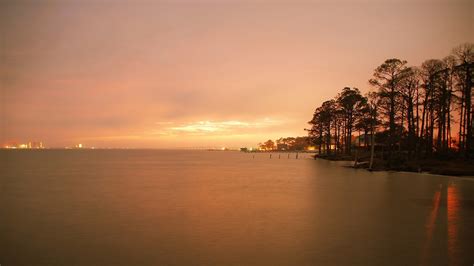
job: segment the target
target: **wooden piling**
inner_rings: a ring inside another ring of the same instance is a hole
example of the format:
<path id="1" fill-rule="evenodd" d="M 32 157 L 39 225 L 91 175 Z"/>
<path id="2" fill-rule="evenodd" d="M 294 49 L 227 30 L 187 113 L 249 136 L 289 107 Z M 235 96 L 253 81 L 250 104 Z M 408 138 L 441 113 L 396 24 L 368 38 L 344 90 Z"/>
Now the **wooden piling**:
<path id="1" fill-rule="evenodd" d="M 358 151 L 356 147 L 355 152 L 354 168 L 355 167 L 357 167 L 358 159 Z"/>

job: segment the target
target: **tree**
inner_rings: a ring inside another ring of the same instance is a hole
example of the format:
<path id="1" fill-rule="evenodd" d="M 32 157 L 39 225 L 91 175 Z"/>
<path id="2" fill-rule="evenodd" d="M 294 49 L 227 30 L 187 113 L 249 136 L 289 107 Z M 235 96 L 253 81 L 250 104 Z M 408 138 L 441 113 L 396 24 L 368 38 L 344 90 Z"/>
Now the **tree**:
<path id="1" fill-rule="evenodd" d="M 346 86 L 342 91 L 337 98 L 337 103 L 340 107 L 342 111 L 343 115 L 344 122 L 345 128 L 344 130 L 345 134 L 344 138 L 345 140 L 345 149 L 346 154 L 351 154 L 351 144 L 352 132 L 356 118 L 361 112 L 364 106 L 365 101 L 364 97 L 360 93 L 360 91 L 356 88 L 352 89 Z"/>
<path id="2" fill-rule="evenodd" d="M 375 138 L 376 128 L 378 124 L 377 116 L 377 112 L 379 101 L 378 94 L 375 92 L 369 92 L 367 95 L 367 103 L 369 116 L 370 120 L 371 140 L 371 151 L 370 156 L 369 169 L 372 170 L 375 151 Z"/>
<path id="3" fill-rule="evenodd" d="M 474 65 L 474 44 L 468 43 L 459 46 L 453 49 L 452 53 L 458 65 L 454 67 L 456 72 L 457 80 L 457 86 L 461 89 L 460 112 L 460 132 L 459 137 L 460 149 L 465 155 L 469 159 L 469 155 L 472 151 L 472 140 L 473 136 L 472 129 L 472 88 L 473 84 L 472 80 Z"/>
<path id="4" fill-rule="evenodd" d="M 437 100 L 437 93 L 440 83 L 439 74 L 445 70 L 446 68 L 444 64 L 441 60 L 435 59 L 430 59 L 423 62 L 421 66 L 421 76 L 423 82 L 422 87 L 424 90 L 424 95 L 422 106 L 422 112 L 421 131 L 420 136 L 426 149 L 426 154 L 431 154 L 433 151 L 434 131 L 435 125 L 435 108 L 438 103 Z"/>
<path id="5" fill-rule="evenodd" d="M 311 125 L 311 129 L 307 129 L 308 133 L 308 136 L 313 144 L 318 146 L 318 152 L 320 155 L 322 151 L 323 139 L 323 125 L 320 118 L 321 111 L 320 108 L 317 108 L 314 113 L 313 116 L 312 120 L 307 123 Z"/>
<path id="6" fill-rule="evenodd" d="M 314 137 L 316 135 L 318 136 L 319 148 L 321 154 L 321 146 L 325 143 L 325 148 L 326 154 L 331 154 L 331 141 L 332 137 L 331 130 L 333 127 L 335 116 L 336 104 L 335 100 L 330 100 L 324 102 L 321 106 L 316 109 L 313 115 L 313 119 L 307 123 L 312 125 L 310 136 Z"/>
<path id="7" fill-rule="evenodd" d="M 453 144 L 456 140 L 452 136 L 452 123 L 459 123 L 459 128 L 457 144 L 458 155 L 470 159 L 474 154 L 473 110 L 472 93 L 474 69 L 474 44 L 464 44 L 455 48 L 450 55 L 441 60 L 437 59 L 426 60 L 418 67 L 408 67 L 406 61 L 394 58 L 386 60 L 374 70 L 373 77 L 368 81 L 376 90 L 363 97 L 357 88 L 346 87 L 332 100 L 326 101 L 316 109 L 310 122 L 312 128 L 308 131 L 314 143 L 318 143 L 320 151 L 323 146 L 327 154 L 331 153 L 333 142 L 336 153 L 343 151 L 347 154 L 351 154 L 353 130 L 359 131 L 359 145 L 361 142 L 361 131 L 364 131 L 364 144 L 368 147 L 367 135 L 370 135 L 370 158 L 369 167 L 372 169 L 376 143 L 382 147 L 382 160 L 384 156 L 384 146 L 388 146 L 388 166 L 393 167 L 408 162 L 412 159 L 422 159 L 428 157 L 437 157 L 448 158 L 452 156 L 456 148 Z M 398 151 L 395 155 L 395 147 Z"/>
<path id="8" fill-rule="evenodd" d="M 266 141 L 262 144 L 262 143 L 259 144 L 259 148 L 263 150 L 274 150 L 275 146 L 275 143 L 271 140 L 270 139 Z"/>
<path id="9" fill-rule="evenodd" d="M 404 119 L 403 115 L 405 114 L 405 119 L 407 126 L 407 145 L 409 152 L 413 152 L 416 150 L 416 146 L 418 113 L 414 111 L 418 109 L 418 102 L 419 74 L 419 70 L 413 67 L 409 67 L 406 71 L 401 87 L 400 91 L 402 111 L 401 131 L 404 127 L 403 123 Z M 406 113 L 403 111 L 406 110 Z M 402 134 L 403 132 L 399 133 Z"/>
<path id="10" fill-rule="evenodd" d="M 396 118 L 396 114 L 399 104 L 400 89 L 403 80 L 407 74 L 408 68 L 406 67 L 407 61 L 394 58 L 395 59 L 388 59 L 374 70 L 373 78 L 369 80 L 370 84 L 378 89 L 378 95 L 380 98 L 380 108 L 383 109 L 384 114 L 389 118 L 388 124 L 389 136 L 388 142 L 389 152 L 389 158 L 391 157 L 391 153 L 395 144 L 400 136 L 397 131 Z"/>

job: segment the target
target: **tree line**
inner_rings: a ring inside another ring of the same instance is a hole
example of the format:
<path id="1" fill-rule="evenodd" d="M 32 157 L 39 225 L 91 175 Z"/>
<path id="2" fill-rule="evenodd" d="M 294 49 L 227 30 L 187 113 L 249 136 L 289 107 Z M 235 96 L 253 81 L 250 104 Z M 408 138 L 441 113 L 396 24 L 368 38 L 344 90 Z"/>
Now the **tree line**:
<path id="1" fill-rule="evenodd" d="M 351 155 L 358 147 L 367 149 L 371 154 L 371 165 L 375 151 L 380 149 L 382 154 L 389 163 L 396 158 L 420 159 L 420 158 L 453 156 L 471 158 L 473 154 L 473 116 L 472 95 L 474 60 L 474 44 L 467 43 L 454 48 L 450 55 L 442 59 L 428 59 L 419 66 L 409 66 L 407 61 L 394 58 L 386 60 L 374 70 L 373 76 L 369 81 L 372 90 L 364 95 L 356 88 L 345 87 L 335 98 L 325 101 L 315 111 L 308 130 L 309 139 L 318 149 L 320 154 L 342 154 Z"/>
<path id="2" fill-rule="evenodd" d="M 283 137 L 274 141 L 270 139 L 262 143 L 259 143 L 258 146 L 260 150 L 270 151 L 274 150 L 283 151 L 301 151 L 305 150 L 310 142 L 310 139 L 307 137 L 289 137 L 283 138 Z"/>

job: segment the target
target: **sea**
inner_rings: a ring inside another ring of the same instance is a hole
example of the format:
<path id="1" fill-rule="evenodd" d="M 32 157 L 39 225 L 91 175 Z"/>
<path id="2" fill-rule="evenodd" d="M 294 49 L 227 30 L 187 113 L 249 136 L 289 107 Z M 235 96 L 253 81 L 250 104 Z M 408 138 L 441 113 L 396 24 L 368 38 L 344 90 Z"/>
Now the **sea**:
<path id="1" fill-rule="evenodd" d="M 317 160 L 306 153 L 254 153 L 228 151 L 177 150 L 0 150 L 0 266 L 21 265 L 474 265 L 474 179 L 401 172 L 373 172 L 349 167 L 352 163 Z"/>

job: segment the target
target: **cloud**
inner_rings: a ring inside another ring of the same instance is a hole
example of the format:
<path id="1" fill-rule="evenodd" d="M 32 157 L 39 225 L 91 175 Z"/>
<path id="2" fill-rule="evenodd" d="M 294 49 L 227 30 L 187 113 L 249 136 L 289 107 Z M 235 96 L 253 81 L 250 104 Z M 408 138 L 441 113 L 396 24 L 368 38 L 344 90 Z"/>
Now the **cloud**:
<path id="1" fill-rule="evenodd" d="M 207 120 L 183 123 L 163 122 L 156 122 L 155 124 L 161 127 L 149 133 L 153 135 L 191 135 L 195 136 L 208 135 L 235 134 L 245 134 L 245 132 L 257 129 L 267 128 L 279 125 L 281 125 L 281 121 L 267 118 L 255 121 L 225 120 L 217 121 Z"/>

